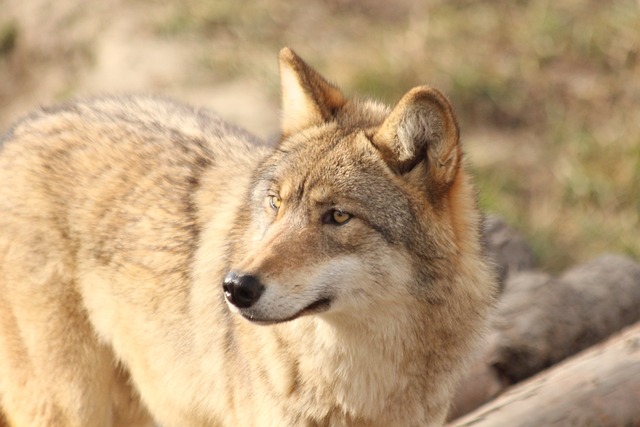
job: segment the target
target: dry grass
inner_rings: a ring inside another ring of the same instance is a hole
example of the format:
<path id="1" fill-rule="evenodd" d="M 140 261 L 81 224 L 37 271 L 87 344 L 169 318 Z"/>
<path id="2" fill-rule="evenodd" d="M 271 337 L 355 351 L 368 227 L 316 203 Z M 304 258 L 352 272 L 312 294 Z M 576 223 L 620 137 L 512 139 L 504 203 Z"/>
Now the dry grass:
<path id="1" fill-rule="evenodd" d="M 554 271 L 604 251 L 624 252 L 640 258 L 640 4 L 639 0 L 560 0 L 495 0 L 482 2 L 467 0 L 393 1 L 328 0 L 303 2 L 268 0 L 258 2 L 227 0 L 190 0 L 172 3 L 156 0 L 122 2 L 116 16 L 125 16 L 130 10 L 146 11 L 139 27 L 161 38 L 201 47 L 193 51 L 198 65 L 186 79 L 202 84 L 243 77 L 264 82 L 275 105 L 278 95 L 275 54 L 282 45 L 289 45 L 352 93 L 372 94 L 392 103 L 413 85 L 429 83 L 448 93 L 459 114 L 469 158 L 479 178 L 482 204 L 489 210 L 501 214 L 528 236 L 543 267 Z M 10 22 L 0 33 L 0 60 L 12 49 L 20 29 Z"/>

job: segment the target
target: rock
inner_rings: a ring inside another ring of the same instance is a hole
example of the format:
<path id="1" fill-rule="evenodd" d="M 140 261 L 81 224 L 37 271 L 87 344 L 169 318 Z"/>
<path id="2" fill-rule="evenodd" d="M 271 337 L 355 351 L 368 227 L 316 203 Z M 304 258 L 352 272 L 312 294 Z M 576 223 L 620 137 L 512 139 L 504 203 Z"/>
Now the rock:
<path id="1" fill-rule="evenodd" d="M 484 221 L 483 228 L 486 249 L 489 256 L 496 262 L 501 286 L 502 290 L 507 277 L 517 272 L 529 270 L 534 268 L 535 262 L 533 252 L 530 247 L 526 242 L 522 235 L 507 225 L 505 221 L 496 216 L 487 216 Z"/>

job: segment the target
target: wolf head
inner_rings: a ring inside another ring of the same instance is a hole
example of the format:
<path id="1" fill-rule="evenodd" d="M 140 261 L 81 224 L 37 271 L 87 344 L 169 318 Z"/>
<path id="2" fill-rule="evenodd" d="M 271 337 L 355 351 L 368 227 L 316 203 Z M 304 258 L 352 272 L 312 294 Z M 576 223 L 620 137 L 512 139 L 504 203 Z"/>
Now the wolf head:
<path id="1" fill-rule="evenodd" d="M 230 269 L 223 282 L 226 299 L 232 310 L 255 322 L 273 323 L 291 320 L 303 315 L 358 314 L 361 310 L 392 305 L 407 300 L 438 300 L 446 291 L 435 286 L 437 276 L 451 274 L 456 258 L 475 245 L 476 236 L 470 236 L 466 218 L 474 213 L 474 193 L 462 171 L 458 127 L 450 104 L 439 91 L 424 86 L 411 89 L 392 110 L 372 101 L 350 100 L 287 47 L 279 55 L 282 90 L 282 136 L 277 148 L 256 170 L 245 208 L 239 215 Z"/>

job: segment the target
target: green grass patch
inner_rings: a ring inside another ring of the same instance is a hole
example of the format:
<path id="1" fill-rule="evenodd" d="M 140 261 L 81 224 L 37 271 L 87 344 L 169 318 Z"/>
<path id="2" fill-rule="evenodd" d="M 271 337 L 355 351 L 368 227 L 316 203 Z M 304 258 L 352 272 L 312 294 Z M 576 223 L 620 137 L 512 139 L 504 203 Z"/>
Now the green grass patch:
<path id="1" fill-rule="evenodd" d="M 8 55 L 12 53 L 16 46 L 18 35 L 18 25 L 14 22 L 8 22 L 6 23 L 0 23 L 0 57 Z"/>

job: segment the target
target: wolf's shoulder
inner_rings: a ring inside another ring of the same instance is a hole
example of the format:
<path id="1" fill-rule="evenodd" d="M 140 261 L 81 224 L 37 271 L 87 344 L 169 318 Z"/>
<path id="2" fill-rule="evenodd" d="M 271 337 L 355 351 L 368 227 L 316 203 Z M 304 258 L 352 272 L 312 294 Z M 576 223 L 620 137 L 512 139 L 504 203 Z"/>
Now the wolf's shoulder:
<path id="1" fill-rule="evenodd" d="M 147 95 L 107 95 L 75 99 L 39 108 L 15 122 L 0 138 L 0 146 L 25 134 L 47 134 L 65 132 L 81 133 L 85 131 L 98 131 L 102 134 L 135 134 L 141 137 L 179 140 L 199 140 L 216 143 L 222 140 L 227 143 L 237 144 L 249 147 L 266 145 L 263 141 L 248 131 L 226 121 L 214 112 L 206 108 L 198 108 L 163 96 Z"/>

